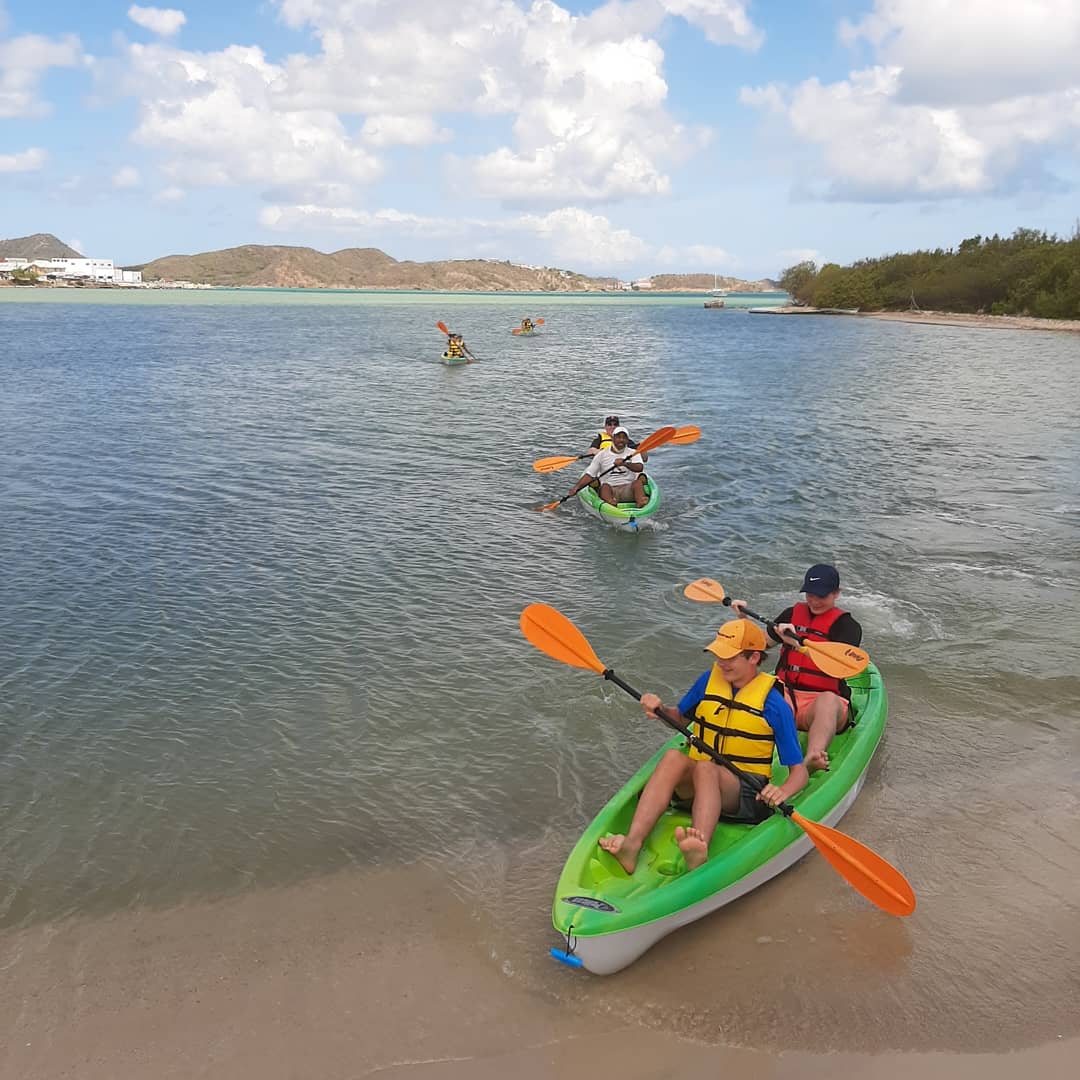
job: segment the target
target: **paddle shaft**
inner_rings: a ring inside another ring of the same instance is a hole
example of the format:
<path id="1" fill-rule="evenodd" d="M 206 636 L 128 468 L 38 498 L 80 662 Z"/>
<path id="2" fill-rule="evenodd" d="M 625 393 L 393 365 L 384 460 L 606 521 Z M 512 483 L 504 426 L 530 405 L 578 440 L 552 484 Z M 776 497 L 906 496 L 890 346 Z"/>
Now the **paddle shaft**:
<path id="1" fill-rule="evenodd" d="M 767 626 L 771 630 L 777 626 L 776 620 L 769 620 L 745 607 L 741 610 L 743 614 Z M 797 634 L 791 634 L 798 641 L 800 645 L 809 644 L 814 644 L 813 642 L 807 643 L 806 638 Z M 731 598 L 725 595 L 722 602 L 726 606 L 731 607 Z"/>
<path id="2" fill-rule="evenodd" d="M 664 706 L 656 713 L 662 721 L 685 737 L 692 746 L 711 757 L 715 762 L 733 773 L 742 780 L 746 775 L 731 760 L 714 749 L 693 733 L 691 729 L 674 720 L 667 714 Z M 640 702 L 642 696 L 639 692 L 616 675 L 613 669 L 605 669 L 602 674 L 605 679 L 611 681 Z M 772 808 L 789 817 L 795 813 L 795 808 L 784 801 Z"/>

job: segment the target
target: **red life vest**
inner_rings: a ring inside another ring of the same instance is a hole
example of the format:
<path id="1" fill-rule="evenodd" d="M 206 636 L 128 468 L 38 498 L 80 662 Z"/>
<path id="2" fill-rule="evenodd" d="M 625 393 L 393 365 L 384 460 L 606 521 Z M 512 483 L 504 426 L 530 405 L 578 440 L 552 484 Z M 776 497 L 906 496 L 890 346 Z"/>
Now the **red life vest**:
<path id="1" fill-rule="evenodd" d="M 822 673 L 810 654 L 784 645 L 776 669 L 776 676 L 789 688 L 800 691 L 841 693 L 840 680 Z M 791 621 L 798 635 L 814 641 L 826 641 L 833 625 L 846 612 L 836 606 L 815 617 L 805 602 L 800 602 L 794 605 Z"/>

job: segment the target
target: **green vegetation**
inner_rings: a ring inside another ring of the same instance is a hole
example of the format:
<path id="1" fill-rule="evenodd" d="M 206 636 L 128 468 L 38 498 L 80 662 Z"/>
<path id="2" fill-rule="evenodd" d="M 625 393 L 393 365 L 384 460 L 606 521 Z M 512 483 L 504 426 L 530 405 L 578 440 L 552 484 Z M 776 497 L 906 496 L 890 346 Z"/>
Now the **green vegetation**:
<path id="1" fill-rule="evenodd" d="M 857 308 L 864 310 L 905 310 L 915 305 L 923 309 L 956 312 L 1026 315 L 1049 318 L 1080 318 L 1080 224 L 1067 241 L 1037 230 L 1017 229 L 1011 237 L 974 237 L 964 240 L 957 249 L 923 251 L 862 260 L 844 268 L 831 262 L 818 269 L 813 262 L 802 262 L 784 270 L 779 284 L 800 302 L 814 307 Z"/>

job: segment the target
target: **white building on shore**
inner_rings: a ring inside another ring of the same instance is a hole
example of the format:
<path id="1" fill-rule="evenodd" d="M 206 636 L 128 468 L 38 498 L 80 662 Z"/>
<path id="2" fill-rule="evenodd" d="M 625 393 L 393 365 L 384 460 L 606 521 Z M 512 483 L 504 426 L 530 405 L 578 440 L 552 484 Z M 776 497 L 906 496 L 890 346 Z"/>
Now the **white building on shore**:
<path id="1" fill-rule="evenodd" d="M 142 271 L 129 271 L 115 266 L 113 260 L 78 258 L 30 259 L 20 257 L 0 258 L 0 275 L 9 276 L 13 271 L 33 269 L 46 280 L 63 281 L 89 280 L 98 283 L 133 285 L 142 284 Z"/>

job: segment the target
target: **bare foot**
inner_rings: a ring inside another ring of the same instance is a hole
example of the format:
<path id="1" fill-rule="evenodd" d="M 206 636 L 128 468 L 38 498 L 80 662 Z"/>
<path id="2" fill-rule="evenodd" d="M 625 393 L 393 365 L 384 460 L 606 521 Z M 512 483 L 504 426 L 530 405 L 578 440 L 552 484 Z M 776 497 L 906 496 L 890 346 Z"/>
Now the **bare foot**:
<path id="1" fill-rule="evenodd" d="M 704 835 L 701 831 L 693 827 L 685 828 L 678 826 L 675 830 L 675 836 L 680 850 L 683 854 L 688 871 L 692 871 L 705 863 L 708 857 L 708 849 Z"/>
<path id="2" fill-rule="evenodd" d="M 804 760 L 804 764 L 810 772 L 821 770 L 829 771 L 829 759 L 827 751 L 823 749 L 808 752 Z"/>
<path id="3" fill-rule="evenodd" d="M 598 842 L 600 847 L 614 856 L 628 874 L 633 874 L 641 845 L 631 843 L 626 836 L 619 834 L 600 838 Z"/>

